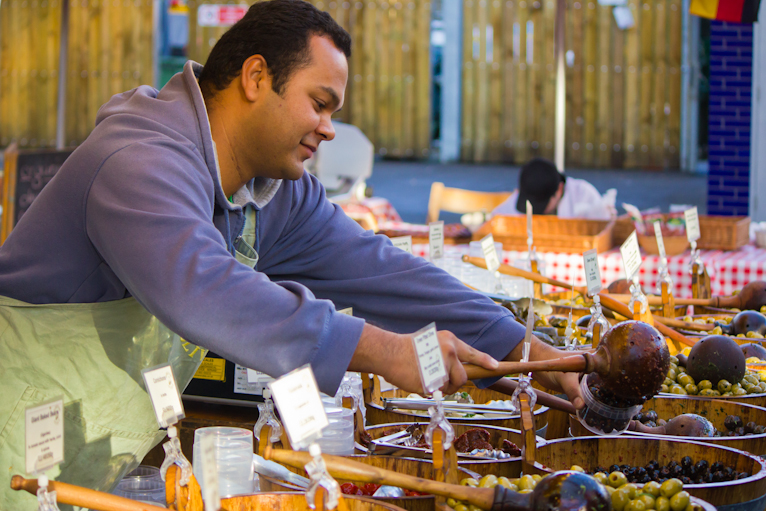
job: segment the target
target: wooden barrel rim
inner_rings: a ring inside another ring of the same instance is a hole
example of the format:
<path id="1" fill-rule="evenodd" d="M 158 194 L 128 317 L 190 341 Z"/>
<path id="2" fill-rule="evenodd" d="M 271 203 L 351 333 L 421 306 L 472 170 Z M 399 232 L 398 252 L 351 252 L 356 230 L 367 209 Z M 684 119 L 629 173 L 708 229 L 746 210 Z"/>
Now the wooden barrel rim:
<path id="1" fill-rule="evenodd" d="M 349 500 L 358 500 L 372 505 L 380 509 L 384 509 L 390 511 L 405 511 L 403 508 L 389 503 L 379 501 L 366 496 L 344 495 L 344 499 Z M 225 499 L 222 499 L 222 508 L 224 508 L 224 502 L 229 501 L 235 501 L 239 499 L 243 500 L 269 496 L 283 496 L 294 497 L 300 495 L 305 497 L 305 493 L 299 492 L 265 492 L 261 493 L 256 493 L 248 495 L 242 495 Z M 307 502 L 306 509 L 310 509 Z"/>
<path id="2" fill-rule="evenodd" d="M 376 403 L 366 403 L 365 407 L 372 407 L 379 411 L 388 413 L 401 415 L 405 417 L 415 417 L 430 420 L 428 412 L 424 410 L 425 415 L 415 413 L 415 411 L 387 410 L 382 406 Z M 514 415 L 509 414 L 502 417 L 486 417 L 481 418 L 465 417 L 446 417 L 451 422 L 471 422 L 472 420 L 491 421 L 495 421 L 520 420 L 520 414 Z M 542 415 L 549 411 L 549 407 L 542 405 L 536 405 L 536 409 L 532 413 L 536 416 Z M 498 412 L 487 412 L 497 414 Z M 368 429 L 375 425 L 366 427 Z M 506 395 L 499 392 L 496 393 Z M 506 396 L 510 399 L 511 396 Z"/>

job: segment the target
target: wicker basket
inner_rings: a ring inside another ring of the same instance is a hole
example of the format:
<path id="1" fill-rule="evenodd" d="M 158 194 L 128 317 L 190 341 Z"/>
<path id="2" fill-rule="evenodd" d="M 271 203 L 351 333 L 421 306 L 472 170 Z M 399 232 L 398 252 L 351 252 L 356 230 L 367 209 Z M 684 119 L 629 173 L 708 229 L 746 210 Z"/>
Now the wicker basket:
<path id="1" fill-rule="evenodd" d="M 561 219 L 555 216 L 541 215 L 533 215 L 534 246 L 538 251 L 549 252 L 580 253 L 595 248 L 601 253 L 612 248 L 612 229 L 615 221 L 606 221 L 579 219 Z M 503 250 L 527 251 L 526 216 L 495 216 L 474 233 L 473 240 L 479 240 L 491 232 L 495 241 L 503 243 Z"/>
<path id="2" fill-rule="evenodd" d="M 628 214 L 625 214 L 616 218 L 612 231 L 612 240 L 613 246 L 621 246 L 635 229 L 634 223 L 633 222 Z"/>
<path id="3" fill-rule="evenodd" d="M 699 216 L 699 220 L 701 237 L 697 243 L 698 248 L 703 249 L 713 249 L 730 251 L 738 249 L 745 245 L 749 242 L 749 236 L 750 218 L 741 216 Z"/>
<path id="4" fill-rule="evenodd" d="M 682 254 L 689 246 L 688 238 L 684 235 L 679 236 L 663 236 L 663 240 L 665 251 L 667 256 L 673 256 Z M 637 235 L 639 245 L 647 254 L 658 255 L 659 251 L 657 241 L 655 235 Z"/>

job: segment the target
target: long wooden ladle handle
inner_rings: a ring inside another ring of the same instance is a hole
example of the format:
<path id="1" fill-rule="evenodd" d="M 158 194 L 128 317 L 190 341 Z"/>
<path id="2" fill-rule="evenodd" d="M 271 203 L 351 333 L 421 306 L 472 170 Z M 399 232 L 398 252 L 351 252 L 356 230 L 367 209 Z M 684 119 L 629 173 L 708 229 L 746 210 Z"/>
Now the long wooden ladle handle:
<path id="1" fill-rule="evenodd" d="M 686 305 L 703 306 L 707 307 L 711 306 L 713 299 L 678 298 L 674 297 L 674 301 L 676 305 Z M 628 303 L 631 298 L 631 294 L 618 294 L 610 293 L 609 296 L 623 303 Z M 662 298 L 661 296 L 647 296 L 648 304 L 651 305 L 663 305 Z"/>
<path id="2" fill-rule="evenodd" d="M 322 455 L 328 470 L 333 477 L 367 483 L 384 484 L 427 493 L 449 497 L 462 501 L 466 501 L 483 509 L 491 509 L 494 500 L 495 490 L 488 488 L 476 488 L 445 483 L 412 476 L 352 461 L 342 457 L 329 455 Z M 312 460 L 310 454 L 305 452 L 281 450 L 267 447 L 264 454 L 264 458 L 297 468 L 302 468 Z"/>
<path id="3" fill-rule="evenodd" d="M 571 402 L 535 388 L 537 396 L 537 403 L 557 410 L 572 414 L 577 413 Z M 503 378 L 494 384 L 488 387 L 488 389 L 506 394 L 510 397 L 519 385 L 518 381 L 507 378 Z"/>
<path id="4" fill-rule="evenodd" d="M 579 286 L 572 287 L 571 285 L 536 273 L 524 270 L 511 266 L 505 264 L 501 264 L 498 270 L 501 274 L 525 278 L 539 283 L 552 285 L 569 289 L 573 289 L 580 294 L 587 295 L 587 288 Z M 464 255 L 462 260 L 478 267 L 486 269 L 486 262 L 484 258 L 468 256 Z"/>
<path id="5" fill-rule="evenodd" d="M 525 362 L 516 362 L 500 361 L 497 369 L 486 369 L 482 367 L 471 364 L 463 364 L 469 379 L 473 380 L 476 379 L 489 378 L 513 374 L 544 371 L 581 372 L 592 372 L 595 368 L 595 363 L 591 354 L 584 353 L 571 356 L 544 360 Z"/>
<path id="6" fill-rule="evenodd" d="M 655 321 L 655 327 L 664 335 L 676 341 L 688 346 L 693 346 L 695 342 L 662 323 L 661 319 L 669 319 L 667 318 L 661 318 L 658 316 L 653 316 Z M 612 298 L 607 294 L 602 292 L 603 293 L 599 293 L 601 304 L 605 307 L 630 319 L 633 315 L 628 306 L 617 301 Z"/>
<path id="7" fill-rule="evenodd" d="M 106 493 L 56 481 L 49 481 L 48 487 L 50 491 L 56 491 L 56 502 L 99 511 L 155 511 L 166 508 L 148 504 Z M 23 490 L 35 495 L 38 489 L 38 479 L 26 479 L 19 475 L 13 475 L 11 482 L 11 488 L 16 491 Z"/>

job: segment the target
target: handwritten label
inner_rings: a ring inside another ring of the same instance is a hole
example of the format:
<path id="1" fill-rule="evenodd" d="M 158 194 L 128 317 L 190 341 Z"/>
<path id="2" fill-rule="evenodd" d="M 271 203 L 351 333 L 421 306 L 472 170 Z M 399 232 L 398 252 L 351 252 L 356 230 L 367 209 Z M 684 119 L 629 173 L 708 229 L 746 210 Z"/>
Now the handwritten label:
<path id="1" fill-rule="evenodd" d="M 449 379 L 447 374 L 438 340 L 435 323 L 432 323 L 415 333 L 413 337 L 413 341 L 418 359 L 423 387 L 426 392 L 431 393 L 442 387 Z"/>
<path id="2" fill-rule="evenodd" d="M 202 488 L 203 498 L 206 510 L 220 510 L 219 477 L 216 456 L 216 439 L 214 435 L 204 435 L 201 439 L 199 452 L 202 457 L 201 463 L 202 473 Z"/>
<path id="3" fill-rule="evenodd" d="M 430 254 L 431 260 L 437 259 L 443 257 L 444 253 L 444 221 L 437 221 L 429 224 L 429 236 Z"/>
<path id="4" fill-rule="evenodd" d="M 627 280 L 631 281 L 637 275 L 642 262 L 636 231 L 635 230 L 621 246 L 620 249 L 626 274 Z"/>
<path id="5" fill-rule="evenodd" d="M 664 245 L 664 241 L 661 229 L 661 222 L 657 221 L 659 222 L 654 222 L 654 231 L 658 248 L 659 254 L 662 261 L 666 260 L 666 253 Z"/>
<path id="6" fill-rule="evenodd" d="M 390 238 L 391 243 L 392 241 L 393 246 L 401 249 L 411 254 L 412 254 L 412 235 L 408 235 L 404 236 Z"/>
<path id="7" fill-rule="evenodd" d="M 64 412 L 63 397 L 40 404 L 25 409 L 25 467 L 28 474 L 40 474 L 64 461 Z"/>
<path id="8" fill-rule="evenodd" d="M 697 207 L 694 207 L 684 211 L 685 221 L 686 225 L 687 239 L 691 242 L 695 242 L 699 239 L 701 235 Z"/>
<path id="9" fill-rule="evenodd" d="M 178 388 L 170 365 L 166 364 L 158 367 L 143 370 L 142 373 L 155 413 L 157 421 L 161 428 L 165 428 L 181 419 L 183 419 L 185 415 Z"/>
<path id="10" fill-rule="evenodd" d="M 281 419 L 287 431 L 291 444 L 295 446 L 305 447 L 318 437 L 322 431 L 329 423 L 322 404 L 317 385 L 312 369 L 308 364 L 285 375 L 269 384 L 275 402 L 279 410 Z"/>
<path id="11" fill-rule="evenodd" d="M 596 249 L 592 249 L 583 253 L 584 268 L 586 279 L 587 290 L 589 295 L 593 296 L 599 293 L 602 288 L 602 284 L 597 251 Z"/>
<path id="12" fill-rule="evenodd" d="M 500 263 L 492 234 L 489 234 L 481 240 L 481 245 L 484 255 L 487 268 L 490 272 L 495 272 L 500 268 Z"/>

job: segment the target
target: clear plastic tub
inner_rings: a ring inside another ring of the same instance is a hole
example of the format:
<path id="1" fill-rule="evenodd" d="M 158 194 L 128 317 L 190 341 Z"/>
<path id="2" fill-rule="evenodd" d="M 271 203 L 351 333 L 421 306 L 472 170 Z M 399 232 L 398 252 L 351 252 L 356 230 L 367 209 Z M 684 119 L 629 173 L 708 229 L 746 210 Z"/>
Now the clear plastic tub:
<path id="1" fill-rule="evenodd" d="M 581 424 L 588 430 L 593 433 L 598 435 L 611 436 L 618 435 L 626 431 L 632 418 L 641 410 L 643 405 L 641 404 L 625 408 L 621 408 L 610 406 L 598 401 L 591 392 L 589 387 L 589 383 L 595 383 L 593 378 L 598 376 L 594 374 L 589 374 L 582 378 L 580 385 L 581 392 L 585 402 L 585 407 L 577 411 L 577 416 Z"/>
<path id="2" fill-rule="evenodd" d="M 159 468 L 149 466 L 141 465 L 122 478 L 113 492 L 115 495 L 146 503 L 158 504 L 163 506 L 166 504 L 165 497 L 165 483 L 162 481 Z"/>

